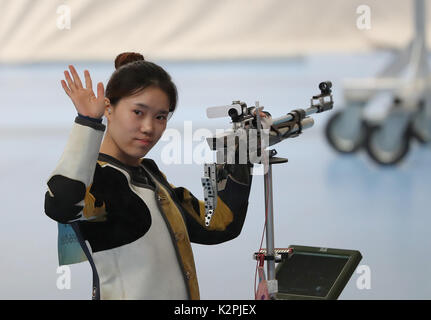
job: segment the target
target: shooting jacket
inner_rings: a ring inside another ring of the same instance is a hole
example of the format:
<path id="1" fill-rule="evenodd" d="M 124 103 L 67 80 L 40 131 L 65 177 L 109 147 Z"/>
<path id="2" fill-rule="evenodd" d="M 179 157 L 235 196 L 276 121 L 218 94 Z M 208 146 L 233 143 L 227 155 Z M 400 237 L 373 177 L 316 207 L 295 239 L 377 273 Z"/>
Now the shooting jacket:
<path id="1" fill-rule="evenodd" d="M 64 152 L 56 168 L 47 181 L 48 189 L 45 196 L 45 214 L 59 223 L 59 264 L 70 264 L 88 259 L 93 271 L 93 299 L 199 299 L 199 290 L 191 242 L 202 244 L 216 244 L 233 239 L 239 235 L 245 219 L 252 178 L 250 173 L 251 165 L 217 165 L 218 189 L 217 206 L 209 227 L 205 227 L 205 202 L 199 200 L 186 188 L 176 187 L 168 182 L 153 160 L 144 157 L 138 167 L 129 166 L 108 155 L 99 152 L 105 125 L 77 116 Z M 70 251 L 73 241 L 77 242 L 84 258 L 78 258 Z M 64 232 L 68 228 L 74 231 L 66 238 Z"/>

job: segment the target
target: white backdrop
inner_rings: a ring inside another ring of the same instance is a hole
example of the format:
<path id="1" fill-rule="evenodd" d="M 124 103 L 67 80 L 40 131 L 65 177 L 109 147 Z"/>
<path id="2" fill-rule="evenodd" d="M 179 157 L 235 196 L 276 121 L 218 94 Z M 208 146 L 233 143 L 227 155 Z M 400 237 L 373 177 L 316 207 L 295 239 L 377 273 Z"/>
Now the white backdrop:
<path id="1" fill-rule="evenodd" d="M 157 0 L 0 0 L 0 62 L 22 62 L 64 60 L 112 60 L 119 52 L 135 50 L 152 59 L 198 59 L 275 57 L 339 51 L 364 51 L 383 46 L 396 47 L 403 46 L 411 36 L 413 30 L 411 20 L 413 0 L 332 0 L 328 1 L 310 0 Z M 370 29 L 358 29 L 358 23 L 363 26 L 363 4 L 370 8 Z M 431 12 L 430 5 L 427 12 Z"/>

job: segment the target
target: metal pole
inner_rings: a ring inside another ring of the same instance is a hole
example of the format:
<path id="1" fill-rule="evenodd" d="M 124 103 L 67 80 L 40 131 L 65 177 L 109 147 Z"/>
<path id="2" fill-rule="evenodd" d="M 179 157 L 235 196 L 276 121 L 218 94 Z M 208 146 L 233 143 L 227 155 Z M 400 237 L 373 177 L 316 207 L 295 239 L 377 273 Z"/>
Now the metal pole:
<path id="1" fill-rule="evenodd" d="M 274 247 L 274 234 L 273 211 L 273 203 L 272 180 L 272 165 L 269 158 L 268 165 L 268 170 L 264 177 L 265 185 L 265 208 L 267 213 L 266 222 L 266 254 L 273 257 L 275 256 Z M 275 280 L 275 260 L 267 260 L 267 280 Z"/>
<path id="2" fill-rule="evenodd" d="M 426 26 L 426 10 L 425 1 L 423 0 L 415 0 L 414 9 L 415 36 L 418 37 L 422 37 L 425 41 L 426 32 L 425 34 Z"/>
<path id="3" fill-rule="evenodd" d="M 426 6 L 424 0 L 414 0 L 414 33 L 413 37 L 412 44 L 411 60 L 409 64 L 409 72 L 411 72 L 411 76 L 415 78 L 415 79 L 429 76 L 429 71 L 427 55 L 426 36 Z"/>

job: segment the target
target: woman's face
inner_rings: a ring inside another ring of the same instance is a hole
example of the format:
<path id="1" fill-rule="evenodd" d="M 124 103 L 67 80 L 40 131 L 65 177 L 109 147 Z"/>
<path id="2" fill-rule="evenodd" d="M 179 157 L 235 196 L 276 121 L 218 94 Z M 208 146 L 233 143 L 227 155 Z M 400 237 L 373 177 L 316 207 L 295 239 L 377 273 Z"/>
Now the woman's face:
<path id="1" fill-rule="evenodd" d="M 105 112 L 108 122 L 108 132 L 111 140 L 111 150 L 119 160 L 131 165 L 135 165 L 139 164 L 139 159 L 145 156 L 149 151 L 158 141 L 166 128 L 170 102 L 166 93 L 156 86 L 150 86 L 134 95 L 126 97 L 120 99 L 115 107 L 110 106 L 111 113 Z"/>

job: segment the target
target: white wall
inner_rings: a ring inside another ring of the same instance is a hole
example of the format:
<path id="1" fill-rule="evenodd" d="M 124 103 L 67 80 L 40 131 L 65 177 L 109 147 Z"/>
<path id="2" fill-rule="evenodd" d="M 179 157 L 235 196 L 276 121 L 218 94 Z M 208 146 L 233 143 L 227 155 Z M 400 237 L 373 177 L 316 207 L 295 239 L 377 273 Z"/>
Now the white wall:
<path id="1" fill-rule="evenodd" d="M 25 62 L 63 60 L 101 60 L 112 61 L 117 54 L 124 51 L 138 51 L 150 59 L 217 59 L 275 57 L 343 51 L 364 51 L 383 46 L 396 47 L 404 46 L 412 35 L 413 25 L 411 20 L 413 0 L 332 0 L 328 1 L 310 0 L 162 0 L 66 0 L 62 1 L 44 0 L 0 0 L 0 62 Z M 364 4 L 370 8 L 370 29 L 358 29 L 358 22 L 362 25 L 364 11 L 359 11 Z M 426 12 L 431 13 L 431 5 Z"/>

